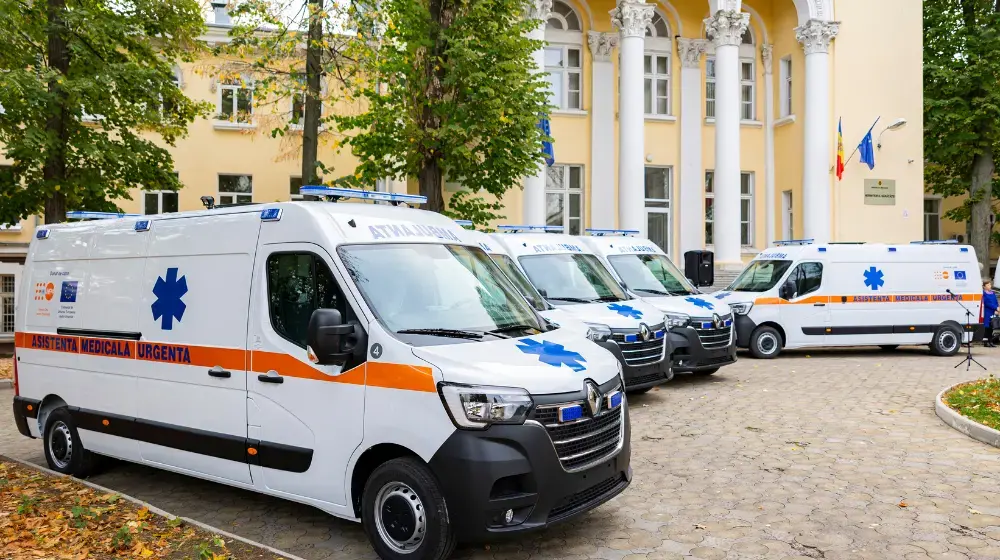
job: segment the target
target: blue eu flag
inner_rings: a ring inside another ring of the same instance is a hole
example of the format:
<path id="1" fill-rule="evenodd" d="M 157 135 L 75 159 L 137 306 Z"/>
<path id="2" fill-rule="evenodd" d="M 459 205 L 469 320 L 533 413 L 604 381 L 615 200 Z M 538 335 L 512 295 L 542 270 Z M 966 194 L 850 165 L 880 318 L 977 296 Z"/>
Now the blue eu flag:
<path id="1" fill-rule="evenodd" d="M 554 151 L 552 143 L 549 139 L 543 142 L 543 150 L 546 155 L 545 160 L 547 166 L 552 166 L 554 163 Z M 542 117 L 538 125 L 542 130 L 546 137 L 551 137 L 550 124 L 547 117 Z"/>
<path id="2" fill-rule="evenodd" d="M 875 167 L 875 157 L 872 138 L 872 130 L 870 129 L 861 142 L 858 147 L 860 154 L 860 161 L 868 166 L 871 171 Z"/>

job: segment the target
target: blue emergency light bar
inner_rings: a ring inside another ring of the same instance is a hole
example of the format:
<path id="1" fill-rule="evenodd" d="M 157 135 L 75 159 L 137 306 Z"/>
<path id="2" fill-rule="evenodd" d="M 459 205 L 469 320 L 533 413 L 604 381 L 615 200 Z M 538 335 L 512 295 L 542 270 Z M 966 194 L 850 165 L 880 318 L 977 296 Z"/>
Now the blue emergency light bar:
<path id="1" fill-rule="evenodd" d="M 958 240 L 952 239 L 950 240 L 943 240 L 921 241 L 913 241 L 909 243 L 912 245 L 943 245 L 958 244 Z"/>
<path id="2" fill-rule="evenodd" d="M 396 206 L 401 203 L 414 204 L 425 204 L 428 200 L 424 196 L 354 189 L 311 185 L 300 187 L 300 194 L 304 196 L 314 196 L 328 198 L 334 201 L 342 199 L 357 199 L 389 202 Z"/>
<path id="3" fill-rule="evenodd" d="M 537 231 L 546 232 L 560 232 L 564 231 L 564 226 L 546 225 L 501 225 L 497 227 L 498 231 L 507 232 Z"/>
<path id="4" fill-rule="evenodd" d="M 604 229 L 588 228 L 584 232 L 592 236 L 622 236 L 637 235 L 641 232 L 638 230 L 610 229 Z"/>
<path id="5" fill-rule="evenodd" d="M 469 227 L 473 226 L 473 222 L 470 220 L 454 220 L 454 222 L 458 225 L 462 227 Z"/>
<path id="6" fill-rule="evenodd" d="M 794 239 L 792 240 L 779 240 L 774 242 L 775 246 L 798 245 L 806 245 L 814 243 L 814 239 Z"/>
<path id="7" fill-rule="evenodd" d="M 110 212 L 82 211 L 70 211 L 66 213 L 66 219 L 86 219 L 90 220 L 107 219 L 115 219 L 127 217 L 138 217 L 142 214 L 133 214 Z"/>

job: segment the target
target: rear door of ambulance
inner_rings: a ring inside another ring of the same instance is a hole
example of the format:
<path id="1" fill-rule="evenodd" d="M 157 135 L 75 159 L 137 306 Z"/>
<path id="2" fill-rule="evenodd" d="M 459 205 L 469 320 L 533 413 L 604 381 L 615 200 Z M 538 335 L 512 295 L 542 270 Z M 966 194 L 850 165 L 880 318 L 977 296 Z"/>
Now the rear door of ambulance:
<path id="1" fill-rule="evenodd" d="M 142 335 L 136 349 L 137 413 L 141 456 L 145 462 L 235 484 L 252 485 L 246 451 L 247 423 L 246 400 L 247 367 L 245 350 L 251 277 L 260 223 L 259 212 L 158 219 L 153 221 L 140 291 L 138 325 Z"/>

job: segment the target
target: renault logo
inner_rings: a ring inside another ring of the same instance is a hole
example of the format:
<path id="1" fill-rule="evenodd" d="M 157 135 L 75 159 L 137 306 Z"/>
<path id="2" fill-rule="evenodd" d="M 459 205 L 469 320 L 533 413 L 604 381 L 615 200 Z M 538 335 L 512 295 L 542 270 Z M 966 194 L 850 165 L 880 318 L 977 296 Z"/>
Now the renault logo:
<path id="1" fill-rule="evenodd" d="M 724 324 L 722 318 L 717 314 L 713 314 L 713 321 L 715 328 L 719 329 L 723 328 Z"/>
<path id="2" fill-rule="evenodd" d="M 650 328 L 644 323 L 640 323 L 639 332 L 640 338 L 645 341 L 649 340 L 651 336 Z"/>
<path id="3" fill-rule="evenodd" d="M 587 381 L 585 384 L 587 395 L 587 404 L 591 414 L 591 416 L 597 416 L 600 411 L 602 398 L 597 387 L 593 382 Z"/>

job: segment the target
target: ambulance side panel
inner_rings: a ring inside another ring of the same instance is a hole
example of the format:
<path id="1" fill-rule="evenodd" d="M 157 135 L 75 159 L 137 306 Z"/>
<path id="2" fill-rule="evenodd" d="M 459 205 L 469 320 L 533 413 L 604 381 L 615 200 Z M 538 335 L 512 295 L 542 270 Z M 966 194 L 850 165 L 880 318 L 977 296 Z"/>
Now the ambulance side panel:
<path id="1" fill-rule="evenodd" d="M 142 339 L 137 345 L 136 415 L 146 433 L 139 447 L 144 462 L 238 485 L 252 485 L 246 453 L 247 422 L 246 391 L 247 385 L 246 342 L 251 276 L 260 224 L 259 213 L 209 215 L 155 220 L 149 235 L 149 247 L 136 310 Z"/>

